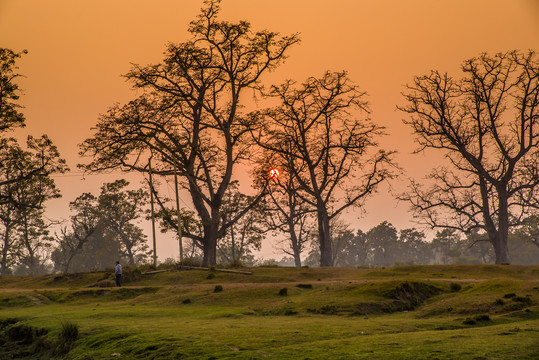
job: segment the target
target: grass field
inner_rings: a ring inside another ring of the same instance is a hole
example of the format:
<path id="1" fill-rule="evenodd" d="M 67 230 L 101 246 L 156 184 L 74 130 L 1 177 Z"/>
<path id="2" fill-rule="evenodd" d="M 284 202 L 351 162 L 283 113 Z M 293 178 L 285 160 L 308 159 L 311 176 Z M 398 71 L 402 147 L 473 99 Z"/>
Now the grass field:
<path id="1" fill-rule="evenodd" d="M 125 272 L 126 284 L 121 288 L 111 287 L 112 273 L 98 273 L 0 278 L 0 359 L 274 359 L 539 359 L 539 266 L 460 265 L 456 266 L 410 266 L 384 269 L 290 268 L 264 267 L 240 270 L 251 271 L 252 275 L 203 270 L 171 271 L 145 275 L 136 270 Z"/>

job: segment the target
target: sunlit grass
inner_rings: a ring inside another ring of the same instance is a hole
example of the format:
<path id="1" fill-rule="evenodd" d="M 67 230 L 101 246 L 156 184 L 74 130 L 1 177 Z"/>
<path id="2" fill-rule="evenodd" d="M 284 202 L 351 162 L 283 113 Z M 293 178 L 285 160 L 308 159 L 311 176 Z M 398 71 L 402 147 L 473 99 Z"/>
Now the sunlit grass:
<path id="1" fill-rule="evenodd" d="M 504 273 L 471 266 L 449 267 L 411 267 L 392 269 L 297 269 L 267 268 L 253 269 L 253 276 L 217 273 L 213 279 L 207 279 L 208 271 L 171 272 L 146 276 L 121 288 L 87 288 L 107 274 L 85 274 L 74 280 L 77 287 L 68 279 L 19 279 L 21 287 L 12 279 L 0 278 L 0 318 L 17 318 L 31 326 L 48 329 L 51 337 L 59 337 L 64 323 L 77 324 L 78 336 L 66 358 L 71 359 L 228 359 L 481 359 L 534 359 L 538 357 L 539 319 L 539 279 L 535 275 L 539 267 L 502 267 Z M 222 286 L 222 292 L 214 292 L 216 284 Z M 287 288 L 286 295 L 278 294 L 282 288 Z M 480 320 L 466 323 L 475 317 Z M 450 286 L 458 282 L 461 287 Z"/>

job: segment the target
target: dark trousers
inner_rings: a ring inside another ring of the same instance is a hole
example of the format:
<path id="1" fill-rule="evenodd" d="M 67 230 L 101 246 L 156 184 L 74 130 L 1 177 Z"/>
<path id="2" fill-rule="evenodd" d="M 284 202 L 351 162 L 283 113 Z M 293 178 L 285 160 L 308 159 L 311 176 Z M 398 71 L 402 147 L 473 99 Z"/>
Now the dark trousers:
<path id="1" fill-rule="evenodd" d="M 121 285 L 121 274 L 116 274 L 115 276 L 116 286 L 120 287 Z"/>

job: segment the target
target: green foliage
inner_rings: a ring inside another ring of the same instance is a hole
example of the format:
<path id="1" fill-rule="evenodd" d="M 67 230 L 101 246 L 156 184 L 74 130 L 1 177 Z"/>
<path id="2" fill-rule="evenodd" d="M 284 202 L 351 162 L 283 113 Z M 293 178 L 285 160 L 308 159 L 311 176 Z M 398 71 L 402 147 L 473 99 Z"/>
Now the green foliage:
<path id="1" fill-rule="evenodd" d="M 222 285 L 216 285 L 214 288 L 214 293 L 222 292 L 223 290 L 223 289 Z"/>
<path id="2" fill-rule="evenodd" d="M 79 327 L 75 323 L 68 321 L 61 321 L 61 327 L 60 332 L 58 338 L 58 343 L 56 349 L 56 354 L 65 354 L 69 352 L 74 342 L 78 339 L 79 335 Z"/>

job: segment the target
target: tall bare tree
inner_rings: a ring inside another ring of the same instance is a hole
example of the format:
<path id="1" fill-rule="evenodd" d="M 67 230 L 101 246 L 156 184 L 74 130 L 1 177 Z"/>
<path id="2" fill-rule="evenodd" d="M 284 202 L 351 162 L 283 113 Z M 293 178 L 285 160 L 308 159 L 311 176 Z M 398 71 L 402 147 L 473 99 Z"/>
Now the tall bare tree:
<path id="1" fill-rule="evenodd" d="M 333 266 L 330 221 L 351 206 L 358 205 L 377 189 L 378 185 L 392 176 L 391 167 L 391 152 L 379 151 L 371 152 L 378 147 L 376 138 L 382 134 L 383 128 L 371 122 L 368 116 L 368 104 L 365 98 L 365 94 L 352 84 L 345 72 L 327 72 L 320 78 L 310 77 L 304 84 L 298 85 L 292 81 L 288 81 L 281 85 L 272 87 L 269 95 L 281 101 L 279 106 L 257 114 L 262 124 L 255 136 L 257 143 L 268 151 L 289 161 L 285 161 L 286 168 L 281 170 L 289 173 L 299 190 L 298 194 L 316 216 L 318 227 L 318 237 L 321 257 L 320 262 L 321 266 Z"/>
<path id="2" fill-rule="evenodd" d="M 496 263 L 509 263 L 508 236 L 510 227 L 519 224 L 522 218 L 537 206 L 539 184 L 539 59 L 533 51 L 524 54 L 516 51 L 492 55 L 484 54 L 464 62 L 462 66 L 463 77 L 458 80 L 434 70 L 428 75 L 415 77 L 413 84 L 408 86 L 403 94 L 408 104 L 398 108 L 410 115 L 405 121 L 413 130 L 419 145 L 418 153 L 430 148 L 440 151 L 448 160 L 448 166 L 435 168 L 429 177 L 430 182 L 427 188 L 413 181 L 410 191 L 400 197 L 409 201 L 413 209 L 431 227 L 458 229 L 467 232 L 478 230 L 485 231 L 496 255 Z"/>
<path id="3" fill-rule="evenodd" d="M 234 23 L 218 21 L 217 17 L 220 7 L 220 0 L 207 0 L 198 18 L 189 25 L 192 40 L 178 44 L 168 44 L 164 60 L 161 64 L 134 67 L 125 77 L 144 95 L 124 106 L 115 106 L 100 118 L 95 135 L 82 144 L 82 154 L 94 156 L 94 160 L 87 168 L 94 171 L 120 167 L 126 169 L 147 172 L 147 159 L 150 153 L 154 154 L 154 174 L 171 174 L 175 163 L 203 226 L 204 264 L 216 264 L 216 242 L 231 225 L 244 215 L 249 207 L 224 224 L 220 213 L 224 195 L 231 182 L 235 165 L 247 158 L 249 147 L 246 136 L 246 125 L 250 119 L 241 113 L 243 95 L 247 90 L 258 87 L 262 74 L 272 70 L 284 60 L 286 51 L 300 40 L 296 35 L 280 36 L 276 33 L 267 31 L 253 32 L 249 23 L 245 21 Z"/>

